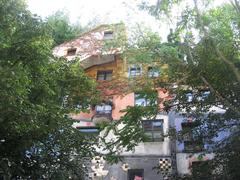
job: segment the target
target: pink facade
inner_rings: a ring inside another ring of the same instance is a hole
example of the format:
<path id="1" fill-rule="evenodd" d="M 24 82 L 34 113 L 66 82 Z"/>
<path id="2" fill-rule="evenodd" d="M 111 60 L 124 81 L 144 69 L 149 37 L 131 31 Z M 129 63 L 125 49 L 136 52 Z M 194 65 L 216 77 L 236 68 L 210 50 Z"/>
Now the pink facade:
<path id="1" fill-rule="evenodd" d="M 121 119 L 119 118 L 125 114 L 119 111 L 126 109 L 129 106 L 134 106 L 134 93 L 129 93 L 131 94 L 128 94 L 122 97 L 123 96 L 116 96 L 116 94 L 113 98 L 113 102 L 114 108 L 112 112 L 112 116 L 114 120 L 116 120 Z"/>
<path id="2" fill-rule="evenodd" d="M 112 109 L 112 116 L 113 120 L 118 120 L 125 114 L 122 112 L 121 111 L 125 109 L 129 106 L 134 106 L 135 102 L 135 98 L 134 93 L 130 93 L 126 95 L 114 95 L 112 101 L 113 104 Z M 95 115 L 96 111 L 91 109 L 89 113 L 83 112 L 79 113 L 81 114 L 72 115 L 70 116 L 74 119 L 79 120 L 91 120 L 94 115 Z M 163 89 L 159 88 L 160 89 L 157 89 L 159 101 L 160 102 L 159 105 L 160 110 L 163 109 L 163 102 L 164 100 L 168 100 L 170 97 L 169 98 L 169 93 Z"/>
<path id="3" fill-rule="evenodd" d="M 112 116 L 113 120 L 119 120 L 121 116 L 122 116 L 125 114 L 119 111 L 126 109 L 129 106 L 134 106 L 134 93 L 130 93 L 128 94 L 123 96 L 119 95 L 114 95 L 112 101 L 113 101 L 112 112 Z M 89 113 L 83 112 L 82 112 L 78 114 L 72 114 L 71 117 L 76 120 L 91 120 L 95 114 L 97 112 L 94 110 L 90 110 Z"/>

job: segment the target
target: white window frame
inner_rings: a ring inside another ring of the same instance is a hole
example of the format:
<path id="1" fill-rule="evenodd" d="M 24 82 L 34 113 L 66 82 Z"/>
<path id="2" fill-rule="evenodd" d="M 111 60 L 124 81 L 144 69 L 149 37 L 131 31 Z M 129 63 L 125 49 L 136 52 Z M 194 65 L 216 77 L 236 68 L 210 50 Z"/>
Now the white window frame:
<path id="1" fill-rule="evenodd" d="M 160 73 L 160 69 L 155 67 L 150 66 L 149 68 L 148 66 L 148 77 L 154 78 L 155 77 L 159 77 L 161 72 Z"/>
<path id="2" fill-rule="evenodd" d="M 142 122 L 142 126 L 144 131 L 146 135 L 147 135 L 151 134 L 150 135 L 148 142 L 163 142 L 164 140 L 164 119 L 157 119 L 153 120 L 143 120 Z M 146 126 L 144 126 L 144 122 L 145 124 L 147 123 L 151 123 L 151 127 L 147 129 L 146 130 Z M 158 123 L 160 123 L 161 124 L 160 129 L 161 130 L 157 129 L 156 130 L 157 124 Z M 159 137 L 161 138 L 156 138 L 156 136 L 155 135 L 161 136 Z M 154 125 L 155 122 L 155 127 Z"/>
<path id="3" fill-rule="evenodd" d="M 133 64 L 135 65 L 130 65 L 128 69 L 128 76 L 131 77 L 135 77 L 143 75 L 142 74 L 142 66 L 141 65 Z M 134 74 L 132 73 L 133 69 L 135 69 L 135 73 Z M 137 70 L 138 69 L 140 70 Z"/>

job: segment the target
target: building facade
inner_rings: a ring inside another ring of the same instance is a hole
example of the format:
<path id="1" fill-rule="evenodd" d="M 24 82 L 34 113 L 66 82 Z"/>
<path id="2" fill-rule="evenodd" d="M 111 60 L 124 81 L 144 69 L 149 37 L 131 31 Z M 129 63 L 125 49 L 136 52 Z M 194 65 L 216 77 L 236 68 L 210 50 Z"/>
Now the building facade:
<path id="1" fill-rule="evenodd" d="M 96 80 L 100 94 L 101 103 L 89 107 L 89 112 L 82 112 L 78 114 L 71 114 L 71 117 L 76 121 L 72 126 L 85 133 L 96 133 L 98 130 L 96 125 L 103 122 L 110 123 L 118 120 L 125 114 L 121 111 L 130 106 L 148 106 L 148 100 L 140 96 L 137 91 L 134 91 L 128 86 L 135 83 L 140 79 L 146 78 L 151 81 L 167 82 L 168 78 L 167 74 L 168 64 L 163 64 L 159 65 L 157 62 L 150 65 L 144 64 L 131 64 L 125 57 L 123 59 L 121 46 L 111 42 L 119 42 L 124 43 L 126 40 L 126 31 L 123 24 L 116 24 L 112 25 L 102 25 L 88 32 L 73 40 L 64 43 L 54 48 L 53 53 L 55 56 L 64 57 L 69 61 L 73 59 L 78 58 L 87 75 Z M 178 131 L 188 128 L 193 128 L 196 124 L 190 119 L 193 117 L 182 116 L 175 112 L 167 113 L 163 111 L 163 102 L 171 97 L 166 90 L 160 86 L 155 86 L 159 108 L 159 112 L 153 120 L 143 119 L 142 124 L 144 131 L 149 138 L 148 142 L 142 142 L 138 144 L 133 152 L 122 150 L 119 155 L 123 158 L 119 163 L 112 165 L 106 163 L 101 157 L 97 157 L 90 162 L 89 167 L 91 172 L 85 179 L 134 180 L 148 180 L 171 179 L 177 171 L 180 175 L 191 174 L 191 167 L 197 162 L 212 159 L 214 154 L 209 153 L 202 156 L 201 154 L 204 148 L 204 143 L 194 141 L 190 133 L 183 142 L 170 140 L 167 136 L 170 127 L 174 127 Z M 105 44 L 109 44 L 106 49 Z"/>

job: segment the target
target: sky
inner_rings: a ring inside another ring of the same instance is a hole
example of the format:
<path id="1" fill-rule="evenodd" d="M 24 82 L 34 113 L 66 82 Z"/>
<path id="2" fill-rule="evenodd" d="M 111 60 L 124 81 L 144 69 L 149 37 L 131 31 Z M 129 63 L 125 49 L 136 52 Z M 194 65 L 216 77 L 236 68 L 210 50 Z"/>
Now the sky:
<path id="1" fill-rule="evenodd" d="M 135 26 L 137 22 L 137 24 L 144 25 L 147 27 L 151 27 L 152 31 L 159 33 L 163 41 L 165 41 L 169 32 L 170 26 L 171 28 L 171 23 L 155 21 L 157 20 L 146 12 L 139 10 L 137 6 L 142 0 L 27 0 L 28 8 L 31 12 L 40 16 L 44 18 L 52 14 L 58 10 L 63 10 L 69 13 L 70 20 L 73 24 L 78 22 L 82 25 L 87 25 L 91 21 L 95 19 L 97 21 L 101 24 L 118 23 L 122 21 L 130 28 Z M 216 0 L 215 3 L 217 5 L 230 0 Z M 151 3 L 156 3 L 156 0 L 145 0 Z M 176 7 L 175 11 L 177 12 L 180 11 L 181 7 Z"/>
<path id="2" fill-rule="evenodd" d="M 161 24 L 155 20 L 155 18 L 149 15 L 147 12 L 139 10 L 137 6 L 142 0 L 27 0 L 28 5 L 28 9 L 33 13 L 38 15 L 44 18 L 52 14 L 58 10 L 63 10 L 69 13 L 70 20 L 73 24 L 78 22 L 82 25 L 87 25 L 87 23 L 95 19 L 101 24 L 115 23 L 124 22 L 128 27 L 132 27 L 138 24 L 144 25 L 147 27 L 151 27 L 152 30 L 161 34 L 168 34 L 169 31 L 165 31 L 168 29 L 166 24 Z M 150 0 L 153 4 L 156 0 Z"/>
<path id="3" fill-rule="evenodd" d="M 154 18 L 150 16 L 145 12 L 138 10 L 137 6 L 142 0 L 27 0 L 30 11 L 39 15 L 45 17 L 49 15 L 58 10 L 65 10 L 69 12 L 71 22 L 81 21 L 82 24 L 86 24 L 94 18 L 97 18 L 102 21 L 108 23 L 115 23 L 121 21 L 129 21 L 133 20 L 139 22 L 143 21 L 148 22 L 145 18 L 154 20 Z M 156 0 L 150 0 L 153 2 Z"/>

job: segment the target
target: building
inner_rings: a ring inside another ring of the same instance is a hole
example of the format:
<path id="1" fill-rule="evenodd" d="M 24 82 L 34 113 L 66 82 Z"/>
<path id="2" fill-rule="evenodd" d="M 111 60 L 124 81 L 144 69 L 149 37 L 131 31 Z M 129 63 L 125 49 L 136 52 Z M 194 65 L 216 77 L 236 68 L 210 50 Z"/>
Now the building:
<path id="1" fill-rule="evenodd" d="M 167 80 L 167 75 L 163 73 L 169 67 L 166 65 L 161 65 L 162 72 L 154 69 L 157 65 L 149 66 L 142 64 L 128 64 L 126 59 L 121 58 L 121 49 L 119 45 L 114 47 L 114 43 L 109 43 L 111 47 L 105 49 L 103 44 L 117 40 L 117 42 L 122 42 L 126 41 L 126 32 L 123 24 L 115 24 L 113 25 L 102 25 L 84 34 L 80 37 L 62 44 L 54 48 L 53 53 L 55 56 L 64 57 L 68 60 L 78 57 L 87 75 L 97 80 L 99 89 L 102 96 L 102 102 L 91 108 L 89 113 L 71 114 L 72 118 L 79 121 L 72 126 L 79 128 L 80 131 L 89 133 L 97 131 L 96 124 L 104 122 L 118 121 L 123 114 L 121 110 L 125 109 L 129 106 L 147 106 L 147 99 L 140 97 L 137 92 L 132 92 L 123 84 L 131 80 L 135 80 L 144 75 L 149 78 L 161 77 L 162 82 Z M 137 177 L 151 180 L 156 179 L 165 179 L 172 174 L 172 159 L 171 142 L 169 138 L 163 136 L 168 133 L 169 125 L 168 113 L 159 112 L 155 120 L 143 120 L 143 127 L 146 133 L 150 137 L 148 142 L 142 142 L 136 147 L 134 152 L 128 152 L 123 150 L 119 155 L 123 157 L 123 161 L 111 166 L 106 164 L 104 168 L 108 170 L 108 172 L 104 179 L 133 179 Z M 159 99 L 165 99 L 169 98 L 168 93 L 160 87 L 157 87 L 156 92 Z M 159 167 L 160 173 L 152 168 Z M 115 88 L 107 88 L 114 84 Z M 161 101 L 159 108 L 163 106 Z"/>
<path id="2" fill-rule="evenodd" d="M 216 169 L 212 169 L 210 165 L 211 159 L 212 161 L 215 155 L 213 148 L 213 142 L 219 142 L 230 135 L 230 131 L 226 130 L 218 131 L 216 137 L 211 138 L 211 142 L 202 135 L 203 129 L 208 130 L 207 125 L 205 121 L 209 113 L 216 115 L 220 115 L 224 114 L 226 110 L 216 106 L 211 106 L 205 113 L 196 115 L 195 112 L 196 112 L 195 107 L 192 107 L 191 111 L 189 112 L 184 109 L 178 112 L 174 111 L 169 113 L 169 118 L 172 123 L 171 127 L 173 127 L 176 131 L 178 136 L 176 139 L 176 151 L 175 149 L 176 156 L 176 160 L 177 170 L 178 176 L 183 177 L 190 176 L 192 175 L 201 179 L 211 179 L 212 175 L 211 174 L 218 170 L 219 167 L 213 167 Z M 193 96 L 193 93 L 186 94 L 188 103 L 194 101 L 192 100 L 202 101 L 210 95 L 210 91 L 206 90 L 199 96 Z M 199 173 L 199 171 L 204 171 L 204 173 Z"/>
<path id="3" fill-rule="evenodd" d="M 150 180 L 169 179 L 177 172 L 181 175 L 191 174 L 191 169 L 197 163 L 212 159 L 214 156 L 211 152 L 203 155 L 205 143 L 198 141 L 194 141 L 193 134 L 189 133 L 182 141 L 174 141 L 166 136 L 170 127 L 174 127 L 178 131 L 186 129 L 193 129 L 196 125 L 194 118 L 190 115 L 183 116 L 176 112 L 167 113 L 162 111 L 163 107 L 163 102 L 171 97 L 168 93 L 156 80 L 160 82 L 166 82 L 168 79 L 167 70 L 169 65 L 156 63 L 150 64 L 132 64 L 126 59 L 122 57 L 122 52 L 121 43 L 126 43 L 126 31 L 123 24 L 116 24 L 112 25 L 102 25 L 80 36 L 80 37 L 64 43 L 54 48 L 53 53 L 55 56 L 64 57 L 68 60 L 78 58 L 87 75 L 97 81 L 98 85 L 98 89 L 101 93 L 101 102 L 93 106 L 89 107 L 89 113 L 72 114 L 71 117 L 78 122 L 72 125 L 84 133 L 98 133 L 97 125 L 103 123 L 108 123 L 119 120 L 124 114 L 121 110 L 125 109 L 129 106 L 147 106 L 149 102 L 145 97 L 140 95 L 138 91 L 134 91 L 130 86 L 139 80 L 146 79 L 155 83 L 155 89 L 157 100 L 159 107 L 159 111 L 155 118 L 150 120 L 146 119 L 142 119 L 142 127 L 148 138 L 147 142 L 142 142 L 137 145 L 134 152 L 130 152 L 123 149 L 118 154 L 123 160 L 117 164 L 111 165 L 107 164 L 101 157 L 97 157 L 91 161 L 88 168 L 92 171 L 86 179 L 95 179 L 100 178 L 107 179 L 132 180 L 141 179 Z"/>

